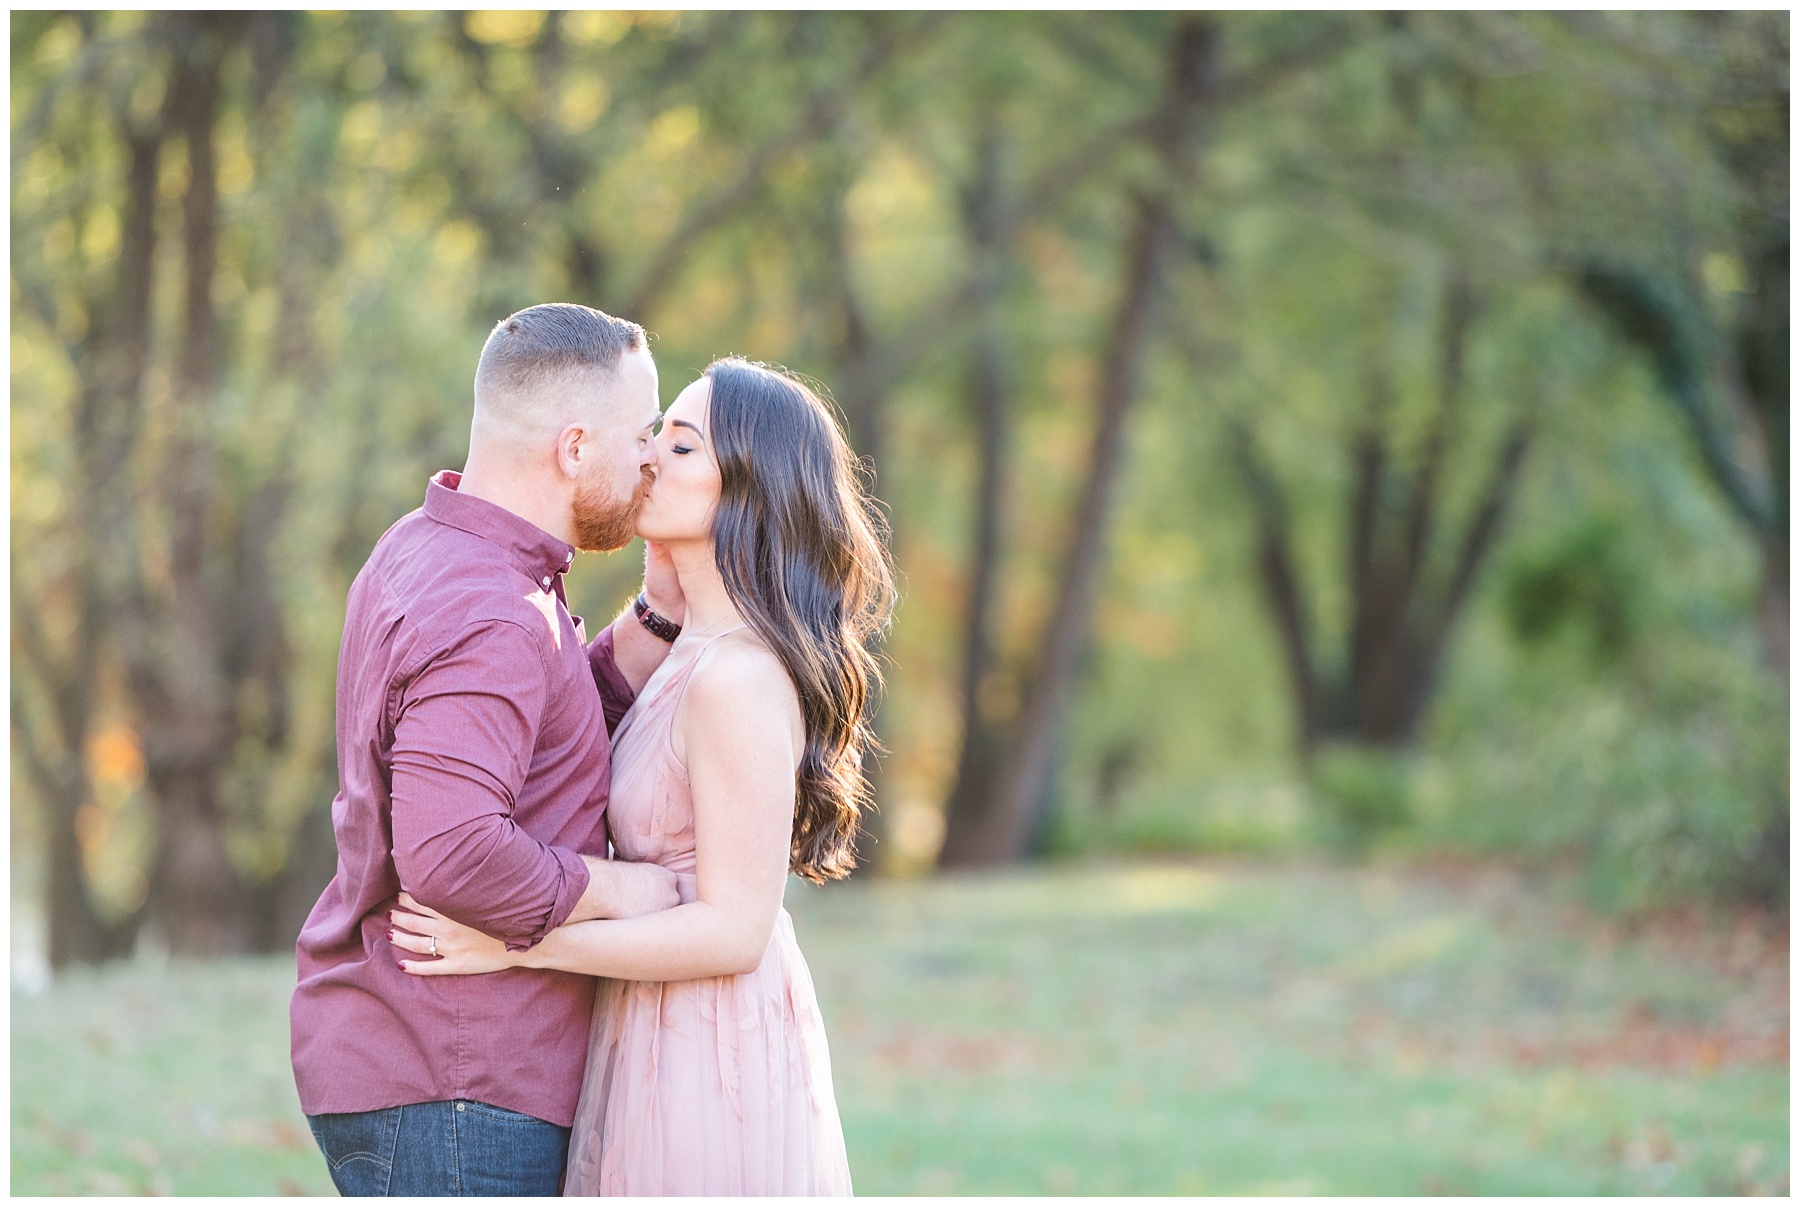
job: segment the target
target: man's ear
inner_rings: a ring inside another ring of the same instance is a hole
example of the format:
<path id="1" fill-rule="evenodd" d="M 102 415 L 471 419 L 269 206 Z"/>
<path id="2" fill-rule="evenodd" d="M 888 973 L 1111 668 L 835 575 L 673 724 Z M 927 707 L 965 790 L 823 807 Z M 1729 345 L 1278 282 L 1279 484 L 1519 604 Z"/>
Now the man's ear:
<path id="1" fill-rule="evenodd" d="M 592 442 L 587 439 L 589 432 L 584 424 L 572 423 L 565 426 L 557 435 L 555 448 L 559 466 L 564 474 L 571 479 L 578 478 L 585 467 L 587 460 L 595 456 L 597 451 Z"/>

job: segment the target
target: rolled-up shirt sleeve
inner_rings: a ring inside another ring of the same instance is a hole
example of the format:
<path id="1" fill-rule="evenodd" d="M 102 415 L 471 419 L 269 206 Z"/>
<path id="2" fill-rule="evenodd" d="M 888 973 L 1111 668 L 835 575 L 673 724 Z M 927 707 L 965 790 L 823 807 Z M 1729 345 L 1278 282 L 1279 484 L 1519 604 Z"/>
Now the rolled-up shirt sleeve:
<path id="1" fill-rule="evenodd" d="M 623 673 L 618 668 L 615 655 L 613 625 L 608 625 L 587 647 L 588 660 L 600 695 L 609 735 L 615 732 L 619 723 L 634 701 L 635 695 Z"/>
<path id="2" fill-rule="evenodd" d="M 515 824 L 512 814 L 527 774 L 548 697 L 549 676 L 545 658 L 532 634 L 516 623 L 498 619 L 470 626 L 415 674 L 402 691 L 392 757 L 392 842 L 394 863 L 403 887 L 422 903 L 506 942 L 514 951 L 531 947 L 568 918 L 589 883 L 586 865 L 576 852 L 538 842 Z"/>

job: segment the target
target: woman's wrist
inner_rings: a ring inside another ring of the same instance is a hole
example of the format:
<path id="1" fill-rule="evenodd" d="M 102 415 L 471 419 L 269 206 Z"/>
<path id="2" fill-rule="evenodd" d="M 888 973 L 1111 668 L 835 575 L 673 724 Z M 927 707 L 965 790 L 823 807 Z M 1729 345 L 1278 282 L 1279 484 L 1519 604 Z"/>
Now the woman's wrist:
<path id="1" fill-rule="evenodd" d="M 633 602 L 633 609 L 643 627 L 662 641 L 672 644 L 681 634 L 681 625 L 668 617 L 647 599 L 647 592 L 641 591 Z"/>
<path id="2" fill-rule="evenodd" d="M 544 939 L 530 947 L 522 950 L 509 949 L 507 955 L 510 967 L 519 968 L 544 969 L 551 967 L 545 958 L 545 945 L 551 942 L 556 932 L 552 931 Z"/>

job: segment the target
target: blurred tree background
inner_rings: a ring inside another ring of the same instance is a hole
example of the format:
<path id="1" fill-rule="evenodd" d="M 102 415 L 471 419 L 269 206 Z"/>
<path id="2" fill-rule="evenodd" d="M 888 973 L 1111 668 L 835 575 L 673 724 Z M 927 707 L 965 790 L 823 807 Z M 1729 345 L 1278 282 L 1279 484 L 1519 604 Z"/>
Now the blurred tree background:
<path id="1" fill-rule="evenodd" d="M 53 966 L 125 955 L 143 941 L 196 956 L 285 949 L 332 869 L 333 682 L 346 588 L 380 533 L 419 502 L 427 475 L 464 459 L 474 358 L 493 321 L 534 301 L 579 300 L 648 326 L 668 396 L 721 353 L 780 362 L 826 383 L 891 515 L 905 598 L 891 637 L 871 873 L 902 876 L 1090 852 L 1465 851 L 1581 869 L 1597 902 L 1623 911 L 1692 900 L 1787 904 L 1788 19 L 1786 14 L 506 13 L 16 13 L 12 20 L 12 827 L 15 894 L 40 902 Z M 639 573 L 628 554 L 578 561 L 570 594 L 589 617 L 611 615 Z"/>

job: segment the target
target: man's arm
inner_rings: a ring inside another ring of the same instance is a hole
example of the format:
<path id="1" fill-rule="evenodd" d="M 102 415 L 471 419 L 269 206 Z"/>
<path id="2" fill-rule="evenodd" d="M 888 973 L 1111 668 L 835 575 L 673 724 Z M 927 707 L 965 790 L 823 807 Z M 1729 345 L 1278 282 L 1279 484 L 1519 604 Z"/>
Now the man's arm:
<path id="1" fill-rule="evenodd" d="M 631 920 L 564 925 L 531 950 L 508 955 L 491 939 L 424 914 L 405 899 L 391 916 L 396 928 L 391 941 L 403 951 L 434 958 L 406 961 L 402 966 L 415 976 L 489 973 L 507 967 L 551 968 L 635 980 L 676 980 L 751 972 L 765 957 L 779 911 L 788 870 L 793 827 L 795 778 L 806 736 L 798 699 L 783 667 L 766 650 L 720 660 L 690 681 L 686 705 L 686 749 L 692 778 L 697 860 L 697 900 Z"/>
<path id="2" fill-rule="evenodd" d="M 635 687 L 619 667 L 616 649 L 617 634 L 627 631 L 626 626 L 636 624 L 635 618 L 628 614 L 617 619 L 591 641 L 586 650 L 589 666 L 600 694 L 606 727 L 609 737 L 614 733 L 634 700 L 641 682 Z"/>
<path id="3" fill-rule="evenodd" d="M 697 900 L 663 912 L 605 926 L 565 926 L 517 960 L 520 966 L 561 969 L 629 979 L 666 980 L 753 972 L 768 949 L 788 874 L 793 825 L 795 777 L 806 737 L 798 700 L 784 669 L 773 656 L 761 650 L 720 660 L 690 681 L 686 705 L 686 754 L 691 776 L 697 850 Z"/>
<path id="4" fill-rule="evenodd" d="M 402 886 L 418 899 L 517 948 L 529 947 L 568 918 L 590 888 L 590 872 L 577 852 L 541 843 L 518 827 L 511 815 L 525 780 L 548 693 L 548 671 L 536 641 L 524 627 L 501 619 L 471 626 L 407 685 L 396 726 L 391 771 L 392 853 Z"/>

